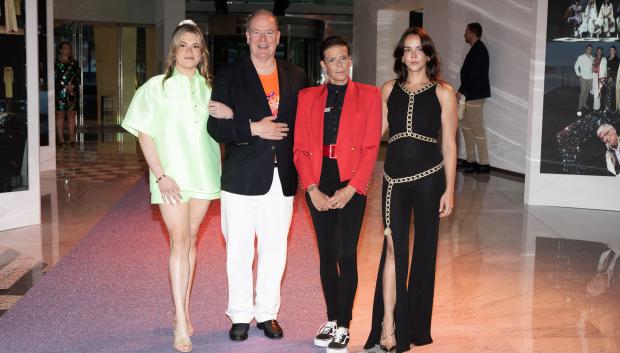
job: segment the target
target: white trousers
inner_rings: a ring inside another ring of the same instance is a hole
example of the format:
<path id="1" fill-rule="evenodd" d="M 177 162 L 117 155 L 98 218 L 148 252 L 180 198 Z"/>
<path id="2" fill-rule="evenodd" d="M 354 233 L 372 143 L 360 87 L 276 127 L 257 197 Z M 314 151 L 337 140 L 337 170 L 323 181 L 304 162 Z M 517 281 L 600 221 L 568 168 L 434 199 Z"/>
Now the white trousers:
<path id="1" fill-rule="evenodd" d="M 293 211 L 293 196 L 288 197 L 284 196 L 276 167 L 274 169 L 274 175 L 271 187 L 267 194 L 258 196 L 248 196 L 222 191 L 221 195 L 222 231 L 226 241 L 229 302 L 226 313 L 233 323 L 250 323 L 254 318 L 258 322 L 276 319 L 280 304 L 280 286 L 286 263 L 287 239 Z M 256 297 L 253 301 L 253 269 L 255 236 L 257 240 L 256 248 L 258 252 L 256 290 Z"/>

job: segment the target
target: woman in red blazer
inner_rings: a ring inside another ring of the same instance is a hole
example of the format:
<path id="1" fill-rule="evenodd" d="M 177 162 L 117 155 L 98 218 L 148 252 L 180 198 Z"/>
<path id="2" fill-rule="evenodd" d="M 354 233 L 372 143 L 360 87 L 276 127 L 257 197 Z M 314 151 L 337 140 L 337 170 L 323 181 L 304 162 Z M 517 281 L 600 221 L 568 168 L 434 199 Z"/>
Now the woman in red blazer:
<path id="1" fill-rule="evenodd" d="M 348 327 L 352 316 L 352 307 L 357 285 L 356 250 L 365 208 L 367 188 L 378 153 L 381 130 L 381 96 L 377 87 L 353 82 L 348 77 L 352 65 L 349 44 L 340 36 L 331 36 L 322 41 L 320 50 L 321 64 L 327 75 L 329 82 L 324 85 L 304 89 L 299 92 L 294 139 L 294 161 L 303 187 L 306 191 L 306 200 L 313 222 L 318 242 L 320 257 L 320 275 L 327 307 L 327 322 L 320 327 L 314 340 L 315 345 L 327 347 L 327 352 L 346 353 L 349 339 Z"/>

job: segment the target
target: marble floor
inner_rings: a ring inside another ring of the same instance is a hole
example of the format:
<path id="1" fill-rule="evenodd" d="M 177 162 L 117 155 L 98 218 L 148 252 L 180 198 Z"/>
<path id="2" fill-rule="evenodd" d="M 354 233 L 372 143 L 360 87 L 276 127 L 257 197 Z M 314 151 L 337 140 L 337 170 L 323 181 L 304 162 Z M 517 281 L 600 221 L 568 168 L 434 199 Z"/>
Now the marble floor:
<path id="1" fill-rule="evenodd" d="M 612 212 L 523 205 L 523 178 L 493 171 L 489 176 L 458 174 L 456 210 L 451 217 L 442 221 L 438 253 L 433 328 L 434 344 L 412 349 L 417 352 L 546 352 L 620 353 L 620 282 L 614 268 L 620 252 L 620 213 Z M 89 142 L 59 150 L 57 171 L 44 173 L 42 177 L 42 225 L 0 232 L 0 315 L 8 310 L 42 276 L 64 256 L 135 182 L 147 170 L 134 140 L 128 136 L 121 134 L 104 142 Z M 369 190 L 369 201 L 359 246 L 359 283 L 351 329 L 351 351 L 360 351 L 368 332 L 377 266 L 382 244 L 380 192 L 380 162 Z"/>

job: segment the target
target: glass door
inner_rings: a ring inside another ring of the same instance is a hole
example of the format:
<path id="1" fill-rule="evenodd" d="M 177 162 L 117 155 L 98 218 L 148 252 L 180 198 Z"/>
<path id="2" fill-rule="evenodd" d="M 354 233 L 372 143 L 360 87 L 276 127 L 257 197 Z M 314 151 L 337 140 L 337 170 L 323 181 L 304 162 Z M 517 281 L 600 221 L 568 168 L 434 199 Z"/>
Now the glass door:
<path id="1" fill-rule="evenodd" d="M 79 110 L 77 116 L 77 138 L 78 142 L 101 141 L 122 138 L 118 135 L 121 131 L 120 124 L 136 89 L 148 79 L 159 71 L 155 67 L 155 38 L 153 26 L 144 26 L 117 24 L 72 22 L 57 22 L 55 28 L 55 44 L 67 41 L 73 44 L 75 59 L 80 63 L 81 73 L 81 83 L 79 89 Z"/>

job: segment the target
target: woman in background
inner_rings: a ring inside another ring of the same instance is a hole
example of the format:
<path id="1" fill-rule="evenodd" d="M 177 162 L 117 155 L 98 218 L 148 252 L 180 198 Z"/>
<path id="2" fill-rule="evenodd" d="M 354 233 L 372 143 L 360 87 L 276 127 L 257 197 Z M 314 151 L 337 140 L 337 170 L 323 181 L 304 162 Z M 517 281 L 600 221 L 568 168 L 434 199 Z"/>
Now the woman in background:
<path id="1" fill-rule="evenodd" d="M 607 79 L 605 83 L 605 97 L 603 103 L 603 107 L 605 111 L 612 111 L 616 110 L 617 100 L 616 96 L 617 94 L 617 79 L 618 69 L 620 64 L 620 60 L 617 55 L 617 50 L 615 46 L 611 46 L 609 49 L 609 55 L 607 58 Z"/>
<path id="2" fill-rule="evenodd" d="M 595 53 L 592 66 L 593 77 L 592 84 L 593 106 L 593 110 L 599 110 L 601 107 L 602 89 L 606 81 L 607 77 L 607 60 L 604 55 L 602 47 L 597 47 Z"/>
<path id="3" fill-rule="evenodd" d="M 56 129 L 58 137 L 58 145 L 65 145 L 64 130 L 64 120 L 67 118 L 69 134 L 69 142 L 75 146 L 76 136 L 75 132 L 78 103 L 78 99 L 80 78 L 81 74 L 79 65 L 72 55 L 72 45 L 68 42 L 64 41 L 59 44 L 58 57 L 55 63 L 55 87 L 56 97 L 55 101 L 56 107 Z"/>

